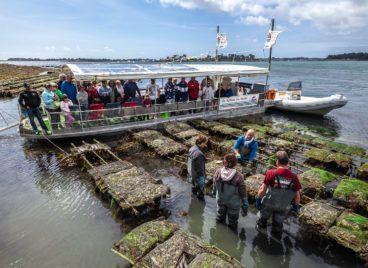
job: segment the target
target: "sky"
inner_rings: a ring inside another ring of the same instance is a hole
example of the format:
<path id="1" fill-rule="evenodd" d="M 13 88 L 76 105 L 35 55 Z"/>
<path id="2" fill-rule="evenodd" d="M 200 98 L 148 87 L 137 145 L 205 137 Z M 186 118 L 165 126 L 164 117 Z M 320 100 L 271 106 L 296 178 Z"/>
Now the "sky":
<path id="1" fill-rule="evenodd" d="M 214 0 L 42 0 L 0 0 L 0 21 L 2 37 L 0 43 L 0 59 L 15 57 L 57 58 L 66 57 L 123 59 L 121 58 L 159 58 L 175 54 L 195 56 L 213 55 L 216 45 L 216 26 L 220 25 L 220 32 L 226 33 L 228 38 L 228 47 L 219 51 L 225 54 L 231 53 L 254 54 L 258 57 L 265 57 L 269 50 L 263 50 L 266 35 L 270 27 L 270 19 L 275 17 L 275 30 L 282 31 L 273 50 L 273 57 L 325 57 L 330 54 L 350 52 L 368 52 L 368 0 Z"/>

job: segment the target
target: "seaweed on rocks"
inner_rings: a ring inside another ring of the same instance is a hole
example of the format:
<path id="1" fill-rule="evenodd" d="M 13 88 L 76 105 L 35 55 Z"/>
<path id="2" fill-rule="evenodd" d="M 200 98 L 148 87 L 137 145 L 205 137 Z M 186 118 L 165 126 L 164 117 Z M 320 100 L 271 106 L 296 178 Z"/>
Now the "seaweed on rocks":
<path id="1" fill-rule="evenodd" d="M 177 225 L 173 224 L 166 220 L 155 220 L 143 224 L 137 227 L 131 231 L 118 242 L 113 245 L 113 251 L 115 252 L 133 264 L 148 253 L 159 243 L 161 243 L 168 239 L 178 228 Z"/>
<path id="2" fill-rule="evenodd" d="M 364 215 L 368 213 L 368 183 L 358 179 L 342 179 L 334 191 L 333 198 L 337 200 L 346 207 L 351 208 L 357 211 L 361 211 Z"/>
<path id="3" fill-rule="evenodd" d="M 335 174 L 322 169 L 316 168 L 312 168 L 308 170 L 299 175 L 299 179 L 303 187 L 303 194 L 305 194 L 313 198 L 317 195 L 317 196 L 321 194 L 324 186 L 327 183 L 332 181 L 336 179 L 338 177 Z"/>
<path id="4" fill-rule="evenodd" d="M 193 235 L 178 229 L 177 225 L 171 223 L 166 220 L 157 220 L 145 223 L 135 228 L 122 239 L 113 246 L 112 250 L 120 256 L 129 261 L 135 267 L 158 267 L 177 268 L 179 264 L 185 267 L 214 267 L 243 267 L 239 262 L 216 247 L 204 242 L 199 238 Z M 214 264 L 215 262 L 217 266 L 207 266 L 207 264 Z"/>
<path id="5" fill-rule="evenodd" d="M 334 153 L 330 151 L 323 149 L 315 148 L 313 148 L 303 153 L 309 159 L 306 161 L 312 164 L 321 163 L 325 165 L 331 165 L 344 170 L 348 170 L 349 168 L 353 163 L 352 159 L 349 157 L 345 155 L 338 153 Z"/>
<path id="6" fill-rule="evenodd" d="M 129 213 L 133 212 L 136 214 L 138 210 L 147 207 L 158 207 L 158 202 L 161 198 L 169 193 L 169 188 L 161 183 L 161 181 L 155 179 L 141 168 L 139 168 L 126 161 L 117 161 L 114 162 L 98 166 L 91 169 L 87 172 L 91 175 L 95 182 L 96 186 L 101 193 L 106 195 L 117 203 L 123 213 Z"/>
<path id="7" fill-rule="evenodd" d="M 302 225 L 309 231 L 313 232 L 317 234 L 324 235 L 326 234 L 328 230 L 333 224 L 342 211 L 340 209 L 336 208 L 329 204 L 324 202 L 313 201 L 307 204 L 301 208 L 301 212 L 299 218 Z"/>
<path id="8" fill-rule="evenodd" d="M 245 183 L 248 197 L 248 199 L 251 203 L 252 202 L 255 200 L 255 196 L 257 195 L 258 191 L 264 180 L 264 177 L 266 177 L 262 174 L 257 174 L 248 177 L 245 179 Z"/>
<path id="9" fill-rule="evenodd" d="M 344 211 L 338 218 L 335 225 L 330 228 L 327 233 L 328 237 L 334 240 L 341 245 L 352 250 L 368 263 L 368 218 L 362 216 L 348 211 Z"/>
<path id="10" fill-rule="evenodd" d="M 133 137 L 140 142 L 144 143 L 146 146 L 153 150 L 159 155 L 163 157 L 166 157 L 180 154 L 184 153 L 187 149 L 185 146 L 167 137 L 163 136 L 160 132 L 153 130 L 143 130 L 145 131 L 140 131 L 133 134 Z"/>
<path id="11" fill-rule="evenodd" d="M 368 179 L 368 163 L 366 163 L 362 164 L 358 169 L 357 172 L 357 176 L 360 178 L 364 179 Z"/>

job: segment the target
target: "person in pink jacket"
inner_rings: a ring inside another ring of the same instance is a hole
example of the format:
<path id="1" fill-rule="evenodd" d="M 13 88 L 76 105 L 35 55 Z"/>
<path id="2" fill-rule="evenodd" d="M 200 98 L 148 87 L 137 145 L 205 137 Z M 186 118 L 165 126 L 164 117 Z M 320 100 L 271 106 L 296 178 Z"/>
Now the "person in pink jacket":
<path id="1" fill-rule="evenodd" d="M 65 119 L 65 124 L 66 128 L 71 128 L 72 123 L 76 120 L 75 119 L 72 115 L 71 111 L 70 110 L 70 106 L 74 105 L 73 104 L 71 100 L 70 100 L 66 94 L 63 94 L 63 98 L 62 96 L 63 101 L 61 102 L 60 107 L 63 112 Z"/>

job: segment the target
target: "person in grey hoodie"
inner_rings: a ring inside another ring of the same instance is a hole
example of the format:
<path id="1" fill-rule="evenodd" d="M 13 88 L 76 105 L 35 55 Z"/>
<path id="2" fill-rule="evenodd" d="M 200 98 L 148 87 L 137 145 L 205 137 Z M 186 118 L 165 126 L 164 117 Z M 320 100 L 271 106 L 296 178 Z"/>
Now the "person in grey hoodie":
<path id="1" fill-rule="evenodd" d="M 205 177 L 206 177 L 205 170 L 205 157 L 203 151 L 207 144 L 207 137 L 201 134 L 196 138 L 196 144 L 190 148 L 188 158 L 188 162 L 187 164 L 189 177 L 193 185 L 192 190 L 193 194 L 196 195 L 199 200 L 204 201 L 204 197 Z"/>
<path id="2" fill-rule="evenodd" d="M 216 171 L 213 177 L 213 189 L 212 194 L 216 196 L 217 206 L 217 221 L 221 223 L 226 223 L 226 216 L 228 219 L 228 226 L 232 229 L 236 231 L 238 222 L 240 207 L 246 215 L 249 204 L 247 198 L 246 188 L 243 175 L 234 168 L 237 163 L 237 159 L 235 154 L 226 154 L 223 162 L 224 166 Z"/>

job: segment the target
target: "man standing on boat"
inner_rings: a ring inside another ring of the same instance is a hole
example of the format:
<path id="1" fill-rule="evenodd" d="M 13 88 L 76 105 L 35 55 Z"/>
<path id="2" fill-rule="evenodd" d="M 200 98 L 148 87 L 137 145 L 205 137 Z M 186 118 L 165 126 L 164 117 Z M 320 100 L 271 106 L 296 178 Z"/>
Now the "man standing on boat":
<path id="1" fill-rule="evenodd" d="M 191 79 L 188 83 L 188 89 L 189 97 L 189 101 L 196 101 L 198 99 L 199 95 L 199 84 L 195 77 L 191 77 Z"/>
<path id="2" fill-rule="evenodd" d="M 288 169 L 289 157 L 285 151 L 278 151 L 276 154 L 276 162 L 277 168 L 269 170 L 266 173 L 264 181 L 260 188 L 256 197 L 256 207 L 260 212 L 261 216 L 257 223 L 257 227 L 263 229 L 267 228 L 267 221 L 272 215 L 272 228 L 271 233 L 281 238 L 283 223 L 290 209 L 291 204 L 291 211 L 298 213 L 299 211 L 301 185 L 296 174 L 295 174 Z"/>
<path id="3" fill-rule="evenodd" d="M 41 99 L 39 95 L 36 91 L 31 90 L 31 88 L 30 84 L 26 83 L 24 83 L 25 90 L 20 95 L 18 100 L 19 104 L 26 112 L 29 118 L 29 120 L 35 134 L 38 135 L 39 131 L 35 123 L 34 118 L 35 117 L 36 117 L 45 134 L 52 134 L 48 130 L 42 118 L 39 108 L 41 103 Z"/>
<path id="4" fill-rule="evenodd" d="M 196 144 L 190 148 L 189 152 L 187 165 L 189 177 L 193 185 L 192 189 L 192 193 L 197 196 L 198 200 L 204 201 L 204 197 L 205 179 L 206 176 L 205 171 L 205 157 L 203 151 L 207 144 L 207 137 L 200 134 L 196 140 Z"/>
<path id="5" fill-rule="evenodd" d="M 188 101 L 188 83 L 186 81 L 184 76 L 178 84 L 178 86 L 180 93 L 180 101 L 184 102 Z"/>
<path id="6" fill-rule="evenodd" d="M 136 99 L 136 94 L 137 92 L 139 96 L 139 100 L 142 98 L 141 95 L 139 88 L 136 82 L 135 81 L 130 79 L 125 83 L 123 87 L 124 89 L 124 102 L 127 101 L 135 101 Z"/>
<path id="7" fill-rule="evenodd" d="M 75 84 L 73 84 L 71 75 L 67 75 L 66 78 L 66 80 L 62 82 L 61 87 L 61 89 L 62 93 L 67 95 L 69 99 L 73 102 L 73 104 L 77 105 L 77 97 L 76 99 L 77 93 L 77 89 Z"/>
<path id="8" fill-rule="evenodd" d="M 233 150 L 238 160 L 238 162 L 243 163 L 246 161 L 253 162 L 255 161 L 255 158 L 258 147 L 258 143 L 255 139 L 255 131 L 252 129 L 248 129 L 243 128 L 243 130 L 244 134 L 238 138 L 233 147 Z"/>

